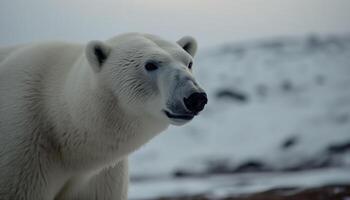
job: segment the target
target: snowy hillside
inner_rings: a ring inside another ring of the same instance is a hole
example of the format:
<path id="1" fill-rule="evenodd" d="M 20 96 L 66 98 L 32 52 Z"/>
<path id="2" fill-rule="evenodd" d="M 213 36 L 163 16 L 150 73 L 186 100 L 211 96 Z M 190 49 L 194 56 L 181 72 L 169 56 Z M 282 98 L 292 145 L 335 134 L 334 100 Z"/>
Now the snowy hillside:
<path id="1" fill-rule="evenodd" d="M 244 193 L 264 190 L 279 186 L 309 186 L 333 183 L 350 183 L 350 36 L 324 37 L 311 36 L 303 38 L 286 38 L 227 45 L 203 52 L 197 57 L 194 67 L 196 76 L 209 95 L 209 103 L 203 113 L 185 127 L 172 127 L 130 157 L 131 178 L 130 199 L 154 198 L 160 196 L 204 193 L 208 195 L 218 196 L 233 193 Z"/>

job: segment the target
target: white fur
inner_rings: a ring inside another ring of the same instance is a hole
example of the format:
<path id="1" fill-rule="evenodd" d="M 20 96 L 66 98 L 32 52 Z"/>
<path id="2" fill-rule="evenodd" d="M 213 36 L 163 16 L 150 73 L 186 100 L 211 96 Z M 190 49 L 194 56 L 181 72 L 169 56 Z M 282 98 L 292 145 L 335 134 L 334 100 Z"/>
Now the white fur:
<path id="1" fill-rule="evenodd" d="M 107 199 L 122 200 L 127 199 L 128 174 L 127 169 L 127 156 L 156 135 L 167 128 L 169 124 L 183 124 L 188 121 L 170 119 L 164 114 L 163 109 L 183 111 L 182 99 L 192 91 L 203 91 L 195 81 L 187 65 L 192 59 L 197 47 L 193 38 L 185 37 L 179 40 L 177 44 L 171 43 L 152 35 L 135 33 L 131 33 L 115 37 L 105 42 L 93 41 L 85 46 L 61 42 L 27 45 L 4 48 L 0 48 L 0 200 L 72 200 Z M 147 72 L 143 66 L 151 59 L 163 62 L 156 72 Z M 105 60 L 98 59 L 97 53 L 107 56 Z"/>

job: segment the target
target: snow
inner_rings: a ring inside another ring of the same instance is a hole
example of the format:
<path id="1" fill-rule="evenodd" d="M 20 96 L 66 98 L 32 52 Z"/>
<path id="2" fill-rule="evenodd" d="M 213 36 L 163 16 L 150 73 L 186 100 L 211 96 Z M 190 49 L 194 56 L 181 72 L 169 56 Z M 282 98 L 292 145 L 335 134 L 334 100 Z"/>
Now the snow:
<path id="1" fill-rule="evenodd" d="M 194 194 L 202 192 L 220 194 L 258 191 L 279 186 L 304 186 L 322 184 L 329 182 L 350 182 L 350 150 L 333 153 L 329 147 L 350 142 L 350 37 L 346 36 L 318 37 L 312 36 L 304 38 L 279 38 L 274 40 L 260 41 L 248 43 L 232 44 L 201 52 L 193 66 L 198 80 L 208 93 L 209 102 L 204 111 L 191 122 L 183 127 L 172 127 L 154 139 L 130 157 L 130 171 L 132 179 L 130 193 L 131 199 L 153 198 L 158 196 L 183 193 Z M 215 174 L 210 171 L 216 165 L 232 170 L 250 161 L 261 163 L 269 172 L 234 174 Z M 237 92 L 245 96 L 245 100 L 233 99 L 227 96 L 217 97 L 220 91 Z M 191 177 L 173 178 L 178 171 L 199 175 L 211 174 L 207 178 Z M 293 173 L 289 169 L 309 169 L 308 171 Z M 314 168 L 323 168 L 316 170 L 309 170 Z"/>
<path id="2" fill-rule="evenodd" d="M 156 197 L 169 196 L 180 196 L 202 194 L 215 198 L 224 197 L 228 195 L 242 195 L 257 192 L 265 191 L 272 188 L 277 188 L 300 187 L 304 188 L 321 186 L 328 183 L 344 184 L 349 183 L 349 169 L 327 169 L 323 170 L 316 170 L 303 172 L 283 173 L 279 172 L 275 173 L 249 173 L 230 175 L 224 175 L 212 176 L 204 178 L 193 178 L 169 179 L 162 179 L 155 181 L 136 182 L 130 190 L 130 199 L 152 199 Z"/>

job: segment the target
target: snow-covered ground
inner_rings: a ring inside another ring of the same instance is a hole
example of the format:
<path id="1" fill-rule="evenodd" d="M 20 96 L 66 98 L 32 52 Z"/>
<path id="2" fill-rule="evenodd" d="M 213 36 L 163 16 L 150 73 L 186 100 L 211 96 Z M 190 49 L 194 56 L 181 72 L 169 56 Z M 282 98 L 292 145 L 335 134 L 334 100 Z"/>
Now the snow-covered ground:
<path id="1" fill-rule="evenodd" d="M 135 153 L 130 158 L 131 176 L 130 199 L 139 199 L 178 194 L 191 194 L 204 193 L 217 196 L 234 193 L 254 192 L 280 186 L 309 186 L 336 183 L 350 183 L 350 36 L 341 36 L 323 37 L 312 36 L 303 38 L 280 38 L 269 40 L 227 45 L 201 52 L 197 57 L 194 68 L 197 78 L 209 95 L 209 102 L 205 110 L 185 127 L 172 127 Z"/>

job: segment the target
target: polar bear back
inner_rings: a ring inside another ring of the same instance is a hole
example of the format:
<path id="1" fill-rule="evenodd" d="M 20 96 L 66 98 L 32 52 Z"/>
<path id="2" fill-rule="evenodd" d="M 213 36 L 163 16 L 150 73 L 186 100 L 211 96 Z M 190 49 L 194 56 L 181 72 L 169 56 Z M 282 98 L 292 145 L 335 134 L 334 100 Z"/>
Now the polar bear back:
<path id="1" fill-rule="evenodd" d="M 3 112 L 0 116 L 6 118 L 0 120 L 3 124 L 0 124 L 2 132 L 0 135 L 0 145 L 3 146 L 2 141 L 7 141 L 6 137 L 12 137 L 7 134 L 15 134 L 19 132 L 20 126 L 11 126 L 8 120 L 15 119 L 17 123 L 21 122 L 24 123 L 29 120 L 28 116 L 30 115 L 28 102 L 23 99 L 33 100 L 33 106 L 37 102 L 41 102 L 41 95 L 54 97 L 59 91 L 66 73 L 68 73 L 74 63 L 82 52 L 83 47 L 81 46 L 64 43 L 55 42 L 53 43 L 15 46 L 11 47 L 0 48 L 0 112 Z"/>

